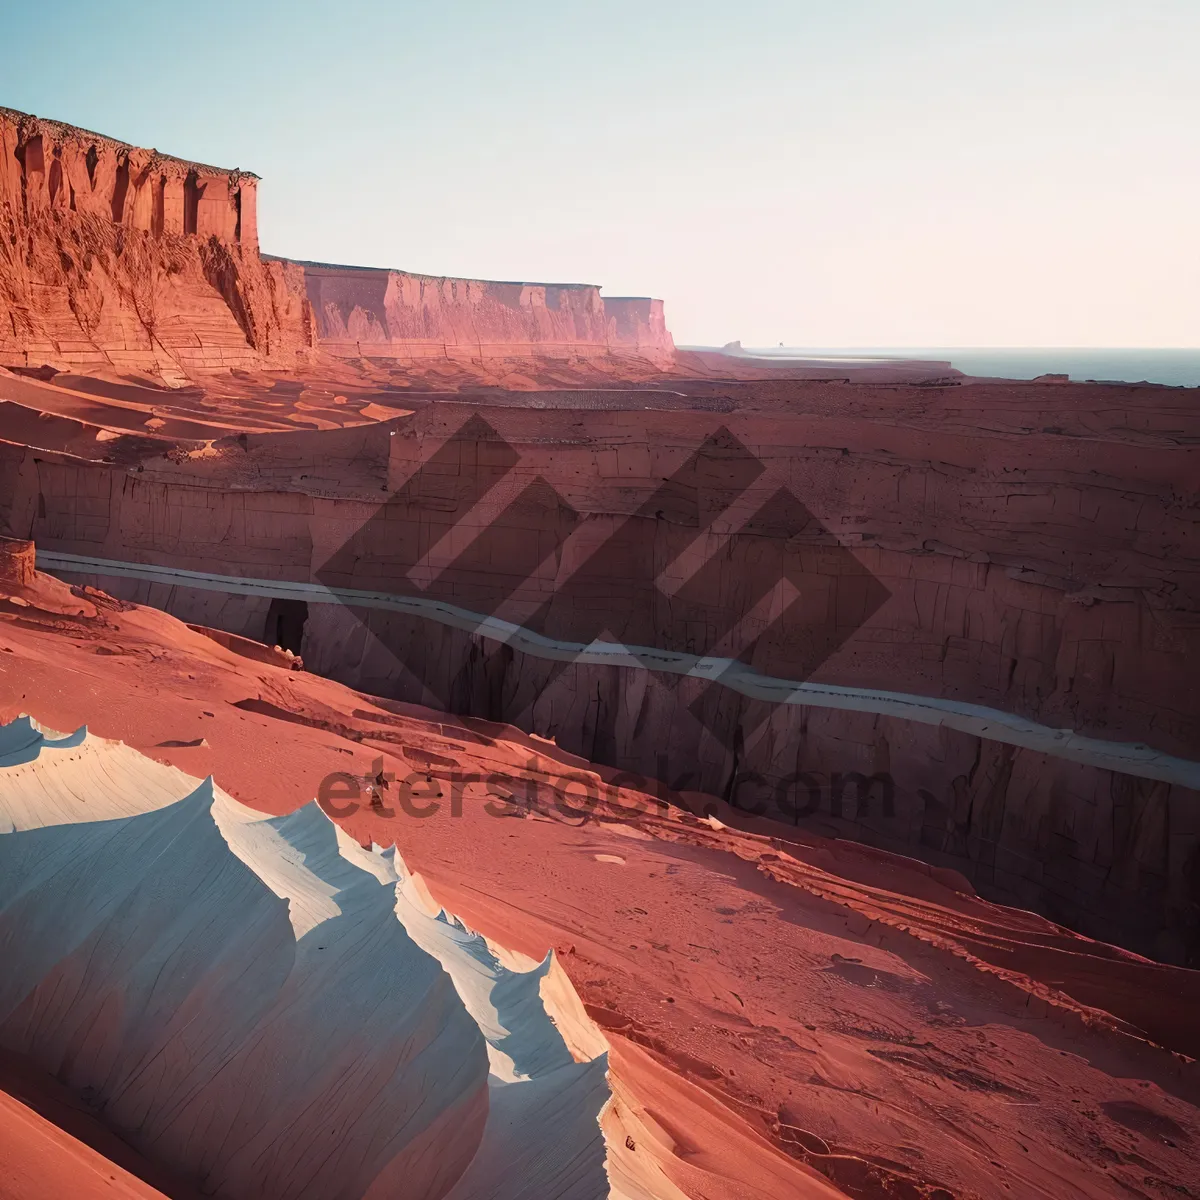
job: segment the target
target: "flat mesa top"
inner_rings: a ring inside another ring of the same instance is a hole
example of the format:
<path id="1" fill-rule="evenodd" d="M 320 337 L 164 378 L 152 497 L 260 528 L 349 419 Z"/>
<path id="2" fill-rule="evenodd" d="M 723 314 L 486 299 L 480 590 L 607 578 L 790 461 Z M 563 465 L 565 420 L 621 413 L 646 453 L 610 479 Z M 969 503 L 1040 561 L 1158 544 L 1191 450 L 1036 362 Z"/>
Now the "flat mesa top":
<path id="1" fill-rule="evenodd" d="M 238 168 L 225 168 L 164 153 L 153 148 L 142 147 L 68 123 L 42 117 L 0 105 L 0 119 L 7 119 L 18 125 L 34 123 L 40 131 L 50 133 L 59 141 L 75 140 L 90 141 L 106 145 L 118 150 L 129 151 L 141 149 L 146 150 L 160 160 L 173 162 L 215 174 L 227 174 L 260 179 L 256 173 Z"/>
<path id="2" fill-rule="evenodd" d="M 504 286 L 541 287 L 581 290 L 599 290 L 602 285 L 576 282 L 554 282 L 519 280 L 493 280 L 462 276 L 444 276 L 412 271 L 403 268 L 371 266 L 358 264 L 341 264 L 291 258 L 264 254 L 264 260 L 291 262 L 306 268 L 326 271 L 371 273 L 394 272 L 418 278 L 438 281 L 495 284 Z"/>

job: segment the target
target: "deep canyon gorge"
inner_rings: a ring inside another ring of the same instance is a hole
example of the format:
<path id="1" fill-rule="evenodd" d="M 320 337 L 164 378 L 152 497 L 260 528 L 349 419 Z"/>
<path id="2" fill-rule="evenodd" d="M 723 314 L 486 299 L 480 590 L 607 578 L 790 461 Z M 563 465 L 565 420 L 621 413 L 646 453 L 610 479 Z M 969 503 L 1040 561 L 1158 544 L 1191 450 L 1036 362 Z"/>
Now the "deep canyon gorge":
<path id="1" fill-rule="evenodd" d="M 832 1118 L 794 1081 L 855 1078 L 846 1088 L 897 1103 L 903 1071 L 1023 1105 L 1034 1078 L 983 1078 L 934 1042 L 806 1058 L 815 1024 L 776 1014 L 763 965 L 732 944 L 726 913 L 790 912 L 798 888 L 831 947 L 835 989 L 881 988 L 856 1030 L 923 1021 L 935 966 L 1011 1033 L 1030 1005 L 1088 1041 L 1087 1071 L 1125 1079 L 1144 1067 L 1169 1099 L 1172 1148 L 1194 1118 L 1194 970 L 1200 954 L 1200 388 L 969 378 L 943 364 L 831 368 L 676 349 L 658 299 L 606 297 L 593 285 L 488 282 L 284 259 L 260 253 L 255 175 L 185 161 L 0 108 L 0 510 L 4 709 L 68 731 L 87 722 L 141 750 L 137 778 L 174 767 L 232 791 L 193 802 L 176 776 L 153 807 L 119 812 L 129 839 L 188 839 L 167 821 L 201 832 L 209 867 L 236 874 L 274 955 L 291 963 L 292 941 L 270 898 L 363 885 L 347 863 L 400 887 L 410 849 L 439 902 L 421 916 L 482 931 L 521 988 L 552 946 L 556 989 L 544 1006 L 570 1031 L 553 1064 L 588 1094 L 571 1118 L 603 1125 L 608 1157 L 573 1125 L 580 1183 L 536 1195 L 734 1196 L 738 1162 L 767 1173 L 759 1195 L 991 1196 L 975 1153 L 942 1148 L 893 1160 L 879 1114 Z M 349 840 L 308 803 L 329 771 L 365 770 L 377 752 L 443 790 L 468 768 L 541 782 L 551 808 L 472 822 L 385 823 L 369 805 L 344 822 Z M 599 895 L 618 904 L 617 870 L 655 897 L 677 872 L 700 897 L 740 896 L 704 913 L 692 944 L 676 909 L 660 943 L 721 949 L 657 976 L 618 953 L 659 944 L 629 903 L 630 935 L 613 941 L 555 892 L 583 861 Z M 487 1132 L 488 1034 L 466 991 L 437 1000 L 461 1034 L 456 1100 L 475 1130 L 466 1142 L 448 1138 L 422 1195 L 475 1196 L 470 1170 L 504 1172 L 545 1152 Z M 115 1113 L 138 1153 L 233 1197 L 266 1187 L 242 1158 L 191 1152 L 170 1130 Z M 279 1171 L 266 1194 L 392 1195 L 376 1144 L 342 1191 Z M 548 854 L 549 916 L 496 846 L 510 827 L 522 855 Z M 62 855 L 90 840 L 77 814 L 5 834 Z M 71 747 L 29 725 L 0 732 L 50 772 Z M 277 874 L 275 837 L 319 846 L 302 883 L 272 884 Z M 727 1041 L 779 1038 L 754 1065 L 703 1040 L 707 1004 Z M 1061 1051 L 1053 1040 L 1011 1058 L 1049 1078 Z M 702 1150 L 668 1120 L 674 1104 L 727 1151 Z M 61 1036 L 37 1063 L 83 1088 Z M 805 947 L 790 941 L 783 985 L 800 995 Z M 297 763 L 258 768 L 247 730 Z M 1025 1195 L 1052 1195 L 1058 1166 L 1039 1160 Z M 51 685 L 59 670 L 85 695 L 93 677 L 95 713 Z M 652 1012 L 628 1008 L 650 977 L 662 984 Z M 398 952 L 436 975 L 437 944 Z M 25 1054 L 36 1041 L 13 1034 L 0 1015 L 0 1046 Z M 578 795 L 548 779 L 549 759 L 578 776 Z M 1056 1115 L 1071 1159 L 1087 1137 Z M 650 815 L 623 821 L 622 788 Z M 607 1092 L 586 1066 L 610 1054 Z M 1176 1163 L 1160 1176 L 1185 1187 L 1197 1180 Z M 463 854 L 488 882 L 448 866 Z M 329 1036 L 322 1009 L 302 1034 Z"/>

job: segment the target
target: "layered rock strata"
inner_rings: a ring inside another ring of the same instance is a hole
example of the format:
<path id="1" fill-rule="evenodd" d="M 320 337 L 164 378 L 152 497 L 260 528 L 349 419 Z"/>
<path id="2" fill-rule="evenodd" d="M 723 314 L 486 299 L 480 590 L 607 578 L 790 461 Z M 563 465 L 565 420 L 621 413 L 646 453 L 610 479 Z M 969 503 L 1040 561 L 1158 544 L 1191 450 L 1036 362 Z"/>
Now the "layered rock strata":
<path id="1" fill-rule="evenodd" d="M 99 729 L 195 780 L 215 771 L 227 791 L 286 821 L 250 823 L 256 833 L 286 832 L 284 891 L 311 869 L 331 878 L 319 844 L 293 836 L 296 798 L 322 794 L 352 841 L 339 840 L 341 855 L 388 883 L 388 857 L 373 847 L 398 840 L 435 897 L 489 938 L 486 946 L 437 914 L 408 877 L 397 894 L 397 914 L 412 941 L 427 947 L 413 909 L 422 910 L 438 960 L 488 1041 L 492 1075 L 499 1073 L 533 1029 L 495 988 L 484 1007 L 495 959 L 511 971 L 519 994 L 555 946 L 538 994 L 575 1059 L 590 1062 L 608 1049 L 612 1098 L 601 1113 L 611 1200 L 831 1200 L 835 1197 L 990 1197 L 999 1168 L 1014 1194 L 1059 1197 L 1064 1189 L 1116 1200 L 1138 1190 L 1180 1195 L 1197 1187 L 1196 1009 L 1200 973 L 1155 963 L 979 898 L 956 872 L 744 815 L 715 799 L 715 819 L 621 785 L 619 774 L 510 727 L 369 696 L 319 676 L 268 665 L 234 641 L 228 648 L 162 614 L 39 575 L 31 587 L 0 587 L 0 720 L 32 708 L 65 729 L 91 718 Z M 179 1200 L 194 1192 L 95 1124 L 67 1123 L 94 1148 Z M 64 818 L 91 741 L 49 749 L 33 764 Z M 0 1084 L 43 1106 L 47 1094 L 0 1049 Z M 373 800 L 329 794 L 330 779 L 379 782 L 381 758 L 391 785 Z M 539 1171 L 522 1169 L 530 1200 L 553 1200 Z M 534 1126 L 550 1125 L 566 1106 L 552 1090 Z M 0 1141 L 15 1132 L 0 1095 Z M 150 777 L 136 790 L 142 804 L 157 802 Z M 19 1200 L 46 1200 L 51 1192 L 21 1189 Z M 498 1040 L 493 1022 L 498 1014 L 514 1036 Z M 349 903 L 343 887 L 315 898 Z M 77 1183 L 52 1194 L 92 1195 Z M 106 780 L 123 776 L 110 753 Z M 38 1109 L 54 1120 L 62 1104 Z"/>
<path id="2" fill-rule="evenodd" d="M 255 175 L 188 162 L 70 126 L 0 108 L 0 363 L 77 369 L 112 368 L 146 371 L 175 383 L 198 371 L 273 365 L 292 369 L 313 344 L 300 269 L 262 259 L 258 250 Z"/>
<path id="3" fill-rule="evenodd" d="M 360 429 L 242 437 L 220 450 L 121 468 L 17 449 L 5 450 L 9 533 L 37 538 L 41 550 L 104 560 L 72 575 L 202 624 L 284 645 L 316 670 L 382 694 L 517 723 L 601 762 L 768 811 L 778 819 L 871 842 L 962 870 L 987 894 L 1176 962 L 1195 956 L 1200 870 L 1196 768 L 1200 705 L 1188 664 L 1200 651 L 1192 457 L 1157 389 L 1071 388 L 1071 410 L 1044 415 L 1047 388 L 993 385 L 929 390 L 793 385 L 789 410 L 732 413 L 540 410 L 437 403 L 408 418 Z M 734 687 L 734 667 L 774 679 L 907 695 L 910 713 L 856 702 L 766 702 Z M 271 581 L 411 599 L 406 610 L 266 589 Z M 941 704 L 999 709 L 997 726 L 924 718 Z M 1120 749 L 1121 760 L 1085 756 L 1062 728 Z M 653 659 L 647 648 L 708 663 L 684 676 Z M 630 648 L 599 662 L 580 653 L 591 642 Z M 1030 432 L 1034 411 L 1055 431 Z M 869 416 L 890 403 L 890 420 Z"/>
<path id="4" fill-rule="evenodd" d="M 302 263 L 308 299 L 314 311 L 320 348 L 335 357 L 414 361 L 436 358 L 596 357 L 611 354 L 628 354 L 668 363 L 674 350 L 660 301 L 647 298 L 604 298 L 594 285 L 498 282 L 419 275 L 401 271 Z"/>
<path id="5" fill-rule="evenodd" d="M 259 255 L 256 175 L 187 161 L 54 121 L 0 107 L 0 366 L 141 370 L 176 384 L 203 372 L 255 368 L 292 369 L 322 353 L 334 358 L 416 360 L 430 357 L 471 359 L 529 358 L 570 359 L 621 354 L 665 365 L 674 353 L 659 301 L 641 298 L 604 300 L 596 286 L 490 282 L 299 262 Z"/>

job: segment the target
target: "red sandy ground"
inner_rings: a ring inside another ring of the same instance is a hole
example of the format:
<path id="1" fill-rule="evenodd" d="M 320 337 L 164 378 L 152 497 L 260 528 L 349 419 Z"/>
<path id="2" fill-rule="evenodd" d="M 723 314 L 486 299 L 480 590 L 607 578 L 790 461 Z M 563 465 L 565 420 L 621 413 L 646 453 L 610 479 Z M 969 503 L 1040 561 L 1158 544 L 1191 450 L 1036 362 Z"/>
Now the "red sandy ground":
<path id="1" fill-rule="evenodd" d="M 861 383 L 921 381 L 931 376 L 930 364 L 842 367 L 832 370 L 761 365 L 712 353 L 680 352 L 670 369 L 637 358 L 432 360 L 397 367 L 362 359 L 351 363 L 328 358 L 301 374 L 242 370 L 204 376 L 188 386 L 169 388 L 153 377 L 112 369 L 79 374 L 47 368 L 0 368 L 0 400 L 84 425 L 92 438 L 97 427 L 115 434 L 137 434 L 169 444 L 222 438 L 238 431 L 256 432 L 342 428 L 391 418 L 409 412 L 405 402 L 483 389 L 518 393 L 541 390 L 626 390 L 639 387 L 667 390 L 729 380 L 771 386 L 789 380 L 846 377 Z M 5 437 L 12 437 L 15 414 L 4 417 Z M 36 436 L 31 444 L 44 445 Z"/>
<path id="2" fill-rule="evenodd" d="M 0 1199 L 5 1200 L 55 1200 L 68 1196 L 87 1200 L 109 1196 L 114 1200 L 140 1200 L 163 1195 L 104 1157 L 7 1093 L 0 1091 Z"/>
<path id="3" fill-rule="evenodd" d="M 81 1101 L 53 1079 L 15 1056 L 0 1050 L 0 1200 L 133 1200 L 142 1200 L 169 1195 L 178 1200 L 200 1200 L 197 1194 L 145 1159 L 104 1126 Z"/>
<path id="4" fill-rule="evenodd" d="M 82 375 L 46 370 L 0 369 L 0 400 L 115 432 L 140 434 L 169 443 L 225 437 L 236 431 L 257 432 L 337 428 L 365 424 L 406 414 L 406 391 L 422 396 L 453 394 L 461 389 L 502 389 L 517 393 L 538 389 L 617 389 L 640 386 L 670 387 L 674 377 L 638 360 L 598 359 L 576 364 L 546 360 L 478 362 L 438 361 L 394 371 L 364 362 L 352 365 L 331 360 L 302 377 L 276 372 L 237 372 L 203 377 L 202 383 L 168 389 L 148 376 L 112 371 Z"/>
<path id="5" fill-rule="evenodd" d="M 279 814 L 311 799 L 330 771 L 364 772 L 377 756 L 401 777 L 415 772 L 419 806 L 441 793 L 442 811 L 425 818 L 360 809 L 343 822 L 360 840 L 395 843 L 441 901 L 484 934 L 537 958 L 552 946 L 611 1047 L 617 1094 L 634 1099 L 663 1131 L 663 1146 L 645 1145 L 685 1194 L 704 1200 L 850 1195 L 864 1198 L 1200 1196 L 1200 1078 L 1190 1057 L 1200 1052 L 1200 974 L 1158 965 L 1072 934 L 1038 917 L 983 902 L 952 874 L 841 842 L 773 837 L 749 821 L 722 825 L 689 813 L 681 805 L 610 787 L 591 811 L 579 808 L 580 783 L 563 791 L 562 773 L 593 768 L 513 729 L 453 719 L 368 697 L 323 679 L 240 655 L 156 611 L 132 608 L 41 578 L 0 603 L 0 721 L 27 712 L 58 730 L 80 725 L 217 783 L 246 803 Z M 508 775 L 491 793 L 516 797 L 489 816 L 485 784 L 463 787 L 460 817 L 449 812 L 453 769 Z M 11 1140 L 23 1112 L 0 1107 L 0 1135 Z"/>

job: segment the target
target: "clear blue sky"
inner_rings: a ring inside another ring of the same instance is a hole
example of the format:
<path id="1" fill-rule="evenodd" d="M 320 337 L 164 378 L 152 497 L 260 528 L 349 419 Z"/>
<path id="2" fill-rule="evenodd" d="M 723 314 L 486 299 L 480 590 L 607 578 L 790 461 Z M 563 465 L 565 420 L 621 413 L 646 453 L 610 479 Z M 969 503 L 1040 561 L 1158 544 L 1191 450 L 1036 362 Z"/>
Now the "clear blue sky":
<path id="1" fill-rule="evenodd" d="M 489 278 L 596 281 L 610 293 L 663 296 L 679 342 L 820 345 L 1200 345 L 1200 0 L 592 0 L 290 0 L 286 2 L 7 0 L 0 102 L 183 156 L 259 172 L 263 249 L 292 256 Z"/>

